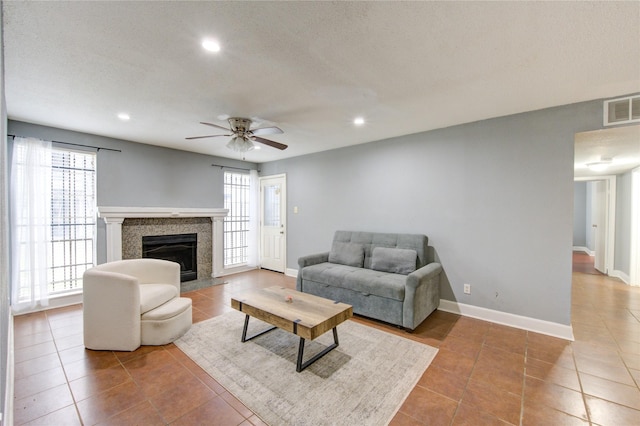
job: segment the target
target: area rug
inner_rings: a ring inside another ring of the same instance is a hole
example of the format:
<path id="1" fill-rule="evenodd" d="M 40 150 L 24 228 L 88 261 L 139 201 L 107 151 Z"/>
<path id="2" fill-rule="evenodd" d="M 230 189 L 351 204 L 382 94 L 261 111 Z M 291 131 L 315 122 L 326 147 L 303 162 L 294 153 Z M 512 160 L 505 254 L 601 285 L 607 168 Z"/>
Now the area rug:
<path id="1" fill-rule="evenodd" d="M 436 348 L 350 321 L 338 325 L 339 346 L 301 372 L 295 372 L 299 337 L 279 329 L 274 330 L 248 342 L 240 343 L 245 315 L 235 310 L 209 320 L 194 324 L 188 333 L 175 342 L 178 347 L 266 423 L 273 426 L 288 425 L 387 425 L 438 352 Z M 305 361 L 333 342 L 333 334 L 329 332 L 305 345 Z M 269 326 L 251 317 L 248 335 L 253 335 Z"/>

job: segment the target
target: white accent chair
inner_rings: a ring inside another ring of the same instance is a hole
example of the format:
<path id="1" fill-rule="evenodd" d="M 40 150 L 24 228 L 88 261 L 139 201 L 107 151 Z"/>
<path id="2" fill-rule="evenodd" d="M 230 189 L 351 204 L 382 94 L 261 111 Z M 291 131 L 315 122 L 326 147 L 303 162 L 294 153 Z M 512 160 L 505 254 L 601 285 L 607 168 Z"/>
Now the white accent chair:
<path id="1" fill-rule="evenodd" d="M 192 302 L 190 298 L 180 297 L 180 267 L 178 263 L 164 260 L 146 258 L 115 261 L 99 265 L 86 271 L 83 276 L 83 302 L 84 344 L 87 349 L 99 350 L 134 351 L 141 345 L 164 345 L 172 342 L 188 331 L 192 324 Z"/>

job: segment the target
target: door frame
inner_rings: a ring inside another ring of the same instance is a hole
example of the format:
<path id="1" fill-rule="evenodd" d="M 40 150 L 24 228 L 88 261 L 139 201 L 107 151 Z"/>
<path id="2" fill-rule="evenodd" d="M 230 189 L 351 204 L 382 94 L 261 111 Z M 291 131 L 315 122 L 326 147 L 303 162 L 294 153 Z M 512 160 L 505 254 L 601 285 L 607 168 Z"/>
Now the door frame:
<path id="1" fill-rule="evenodd" d="M 262 267 L 262 255 L 263 233 L 263 197 L 261 191 L 263 180 L 278 178 L 282 178 L 281 203 L 282 216 L 281 220 L 284 225 L 283 252 L 284 266 L 283 274 L 287 272 L 287 245 L 288 233 L 287 210 L 287 182 L 286 173 L 279 174 L 264 176 L 260 176 L 258 180 L 259 195 L 259 235 L 258 254 L 260 267 Z"/>
<path id="2" fill-rule="evenodd" d="M 605 208 L 605 270 L 607 275 L 609 275 L 614 271 L 615 247 L 615 228 L 616 206 L 616 175 L 607 175 L 605 176 L 574 177 L 574 182 L 583 181 L 605 181 L 606 185 L 606 194 L 607 204 Z"/>

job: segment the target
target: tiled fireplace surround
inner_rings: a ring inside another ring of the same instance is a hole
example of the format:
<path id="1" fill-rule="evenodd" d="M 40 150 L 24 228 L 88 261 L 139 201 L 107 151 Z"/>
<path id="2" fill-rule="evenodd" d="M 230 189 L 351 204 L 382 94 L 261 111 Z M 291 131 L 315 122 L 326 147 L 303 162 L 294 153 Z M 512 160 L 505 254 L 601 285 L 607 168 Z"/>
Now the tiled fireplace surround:
<path id="1" fill-rule="evenodd" d="M 198 279 L 217 277 L 221 274 L 223 268 L 222 251 L 223 220 L 227 213 L 227 209 L 215 208 L 163 208 L 146 207 L 142 208 L 124 207 L 98 207 L 98 215 L 106 222 L 107 262 L 124 259 L 142 257 L 142 236 L 149 235 L 167 235 L 187 233 L 197 233 L 198 237 Z"/>

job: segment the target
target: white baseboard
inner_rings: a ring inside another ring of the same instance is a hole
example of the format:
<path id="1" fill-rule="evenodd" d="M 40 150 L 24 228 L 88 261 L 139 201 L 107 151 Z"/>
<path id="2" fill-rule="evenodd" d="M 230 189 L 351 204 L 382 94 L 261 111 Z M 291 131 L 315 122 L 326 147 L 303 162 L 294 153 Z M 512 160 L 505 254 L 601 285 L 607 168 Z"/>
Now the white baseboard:
<path id="1" fill-rule="evenodd" d="M 285 273 L 286 276 L 297 278 L 298 273 L 298 269 L 286 268 Z"/>
<path id="2" fill-rule="evenodd" d="M 573 251 L 576 251 L 583 252 L 587 254 L 592 257 L 595 256 L 595 251 L 593 251 L 587 248 L 588 247 L 578 246 L 573 246 Z"/>
<path id="3" fill-rule="evenodd" d="M 574 337 L 571 325 L 565 325 L 536 319 L 474 306 L 441 299 L 440 302 L 439 310 L 487 321 L 538 333 L 573 341 Z"/>
<path id="4" fill-rule="evenodd" d="M 438 309 L 443 311 L 457 314 L 508 326 L 539 333 L 572 341 L 574 340 L 572 325 L 565 325 L 507 313 L 455 302 L 447 300 L 440 299 L 440 304 Z M 294 269 L 287 269 L 285 273 L 288 276 L 297 277 L 298 271 Z"/>
<path id="5" fill-rule="evenodd" d="M 618 278 L 620 279 L 628 285 L 631 285 L 631 281 L 630 276 L 625 273 L 625 272 L 618 270 L 612 270 L 609 274 L 609 276 Z"/>

